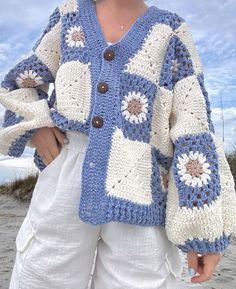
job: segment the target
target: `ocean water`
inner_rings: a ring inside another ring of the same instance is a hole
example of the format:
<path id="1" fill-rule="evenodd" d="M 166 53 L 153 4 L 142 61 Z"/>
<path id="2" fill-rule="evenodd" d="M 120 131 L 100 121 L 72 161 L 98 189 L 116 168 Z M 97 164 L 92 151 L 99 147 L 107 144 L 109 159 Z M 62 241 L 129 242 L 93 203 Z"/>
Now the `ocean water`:
<path id="1" fill-rule="evenodd" d="M 18 178 L 23 178 L 28 175 L 33 174 L 35 174 L 38 170 L 33 161 L 34 149 L 30 147 L 25 147 L 24 151 L 20 157 L 11 157 L 7 155 L 4 155 L 0 154 L 0 184 L 2 184 L 10 182 L 15 180 Z"/>
<path id="2" fill-rule="evenodd" d="M 1 157 L 0 160 L 0 184 L 4 184 L 15 180 L 20 178 L 20 179 L 32 174 L 36 174 L 38 172 L 38 168 L 35 165 L 33 161 L 33 157 L 9 158 L 11 157 Z"/>

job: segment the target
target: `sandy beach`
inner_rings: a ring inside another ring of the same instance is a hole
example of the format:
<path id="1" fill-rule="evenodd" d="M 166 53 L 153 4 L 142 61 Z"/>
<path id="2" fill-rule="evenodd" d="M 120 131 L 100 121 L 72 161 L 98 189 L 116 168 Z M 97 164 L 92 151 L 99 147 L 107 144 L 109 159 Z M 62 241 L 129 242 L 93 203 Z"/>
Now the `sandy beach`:
<path id="1" fill-rule="evenodd" d="M 15 256 L 15 238 L 18 230 L 23 221 L 28 209 L 29 203 L 28 201 L 22 202 L 16 200 L 6 195 L 0 195 L 0 289 L 8 289 L 11 273 L 13 267 Z M 232 289 L 236 287 L 236 240 L 234 240 L 230 246 L 225 252 L 220 263 L 218 264 L 216 272 L 211 280 L 201 284 L 190 284 L 190 277 L 188 276 L 186 259 L 184 254 L 181 254 L 183 266 L 183 272 L 179 282 L 179 289 L 188 289 L 192 288 L 205 289 Z"/>

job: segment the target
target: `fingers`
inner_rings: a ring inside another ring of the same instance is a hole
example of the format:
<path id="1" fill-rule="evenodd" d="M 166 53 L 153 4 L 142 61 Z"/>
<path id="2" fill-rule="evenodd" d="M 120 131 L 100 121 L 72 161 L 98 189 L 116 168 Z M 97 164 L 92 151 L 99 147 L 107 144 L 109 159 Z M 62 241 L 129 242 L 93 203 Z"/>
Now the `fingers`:
<path id="1" fill-rule="evenodd" d="M 49 149 L 43 149 L 45 150 L 41 151 L 38 152 L 40 156 L 41 157 L 43 162 L 45 165 L 49 165 L 53 160 L 54 158 L 51 153 Z"/>
<path id="2" fill-rule="evenodd" d="M 42 159 L 45 165 L 49 165 L 59 154 L 60 152 L 60 148 L 57 143 L 56 141 L 54 144 L 48 147 L 45 147 L 43 151 L 38 151 L 38 152 Z"/>
<path id="3" fill-rule="evenodd" d="M 202 272 L 197 276 L 195 276 L 190 280 L 194 283 L 199 282 L 203 282 L 211 279 L 215 270 L 216 266 L 220 260 L 221 256 L 220 254 L 216 253 L 209 253 L 202 256 Z"/>
<path id="4" fill-rule="evenodd" d="M 33 136 L 36 149 L 38 153 L 42 159 L 44 164 L 47 165 L 51 163 L 58 155 L 60 152 L 61 148 L 61 144 L 58 142 L 56 137 L 52 129 L 47 127 L 46 127 L 39 129 L 35 135 Z"/>
<path id="5" fill-rule="evenodd" d="M 65 134 L 66 133 L 61 132 L 57 127 L 53 127 L 51 128 L 60 144 L 67 144 L 68 142 L 68 140 Z"/>
<path id="6" fill-rule="evenodd" d="M 54 137 L 52 137 L 51 142 L 52 143 L 49 143 L 47 147 L 48 153 L 48 157 L 47 161 L 50 163 L 52 161 L 57 157 L 60 152 L 61 148 L 61 146 L 57 141 L 57 140 L 54 135 Z"/>
<path id="7" fill-rule="evenodd" d="M 187 254 L 188 265 L 189 273 L 190 276 L 194 276 L 198 269 L 198 258 L 197 253 L 193 251 L 189 251 Z"/>
<path id="8" fill-rule="evenodd" d="M 199 255 L 201 256 L 198 255 L 198 265 L 197 273 L 202 274 L 203 272 L 203 255 Z"/>

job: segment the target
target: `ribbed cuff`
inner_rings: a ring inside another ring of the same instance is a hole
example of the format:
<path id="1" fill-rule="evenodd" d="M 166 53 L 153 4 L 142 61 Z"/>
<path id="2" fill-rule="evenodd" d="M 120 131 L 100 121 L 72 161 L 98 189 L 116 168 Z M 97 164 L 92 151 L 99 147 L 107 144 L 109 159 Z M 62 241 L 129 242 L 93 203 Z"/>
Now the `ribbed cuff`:
<path id="1" fill-rule="evenodd" d="M 224 251 L 228 246 L 230 244 L 231 238 L 231 234 L 228 236 L 223 233 L 224 234 L 220 237 L 215 239 L 215 241 L 210 242 L 209 240 L 205 239 L 201 240 L 197 238 L 195 238 L 191 240 L 186 241 L 184 245 L 177 245 L 178 248 L 182 251 L 186 253 L 189 251 L 194 251 L 200 253 L 216 253 Z"/>

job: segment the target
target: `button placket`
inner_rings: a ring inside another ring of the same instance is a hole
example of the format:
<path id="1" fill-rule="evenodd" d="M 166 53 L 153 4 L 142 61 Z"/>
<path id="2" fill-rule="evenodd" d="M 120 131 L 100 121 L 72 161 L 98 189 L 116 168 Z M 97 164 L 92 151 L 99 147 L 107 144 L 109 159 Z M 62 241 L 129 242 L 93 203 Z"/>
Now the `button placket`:
<path id="1" fill-rule="evenodd" d="M 104 94 L 105 93 L 109 90 L 109 86 L 107 82 L 104 81 L 100 81 L 97 85 L 97 91 Z M 92 124 L 94 126 L 92 127 L 99 128 L 103 126 L 103 118 L 100 116 L 94 116 L 92 120 Z M 111 50 L 106 50 L 104 53 L 104 58 L 110 59 L 115 56 L 111 52 Z"/>
<path id="2" fill-rule="evenodd" d="M 90 162 L 89 164 L 90 168 L 94 168 L 95 167 L 95 163 L 94 162 Z"/>
<path id="3" fill-rule="evenodd" d="M 96 128 L 99 128 L 103 126 L 103 124 L 104 120 L 103 120 L 102 116 L 97 115 L 92 118 L 92 126 Z M 103 94 L 104 94 L 109 90 L 109 86 L 107 82 L 103 81 L 100 81 L 97 85 L 97 91 Z M 106 49 L 103 54 L 105 60 L 106 60 L 110 61 L 114 59 L 114 51 L 110 49 Z M 96 163 L 92 161 L 91 160 L 88 164 L 91 169 L 95 168 L 96 167 Z"/>

